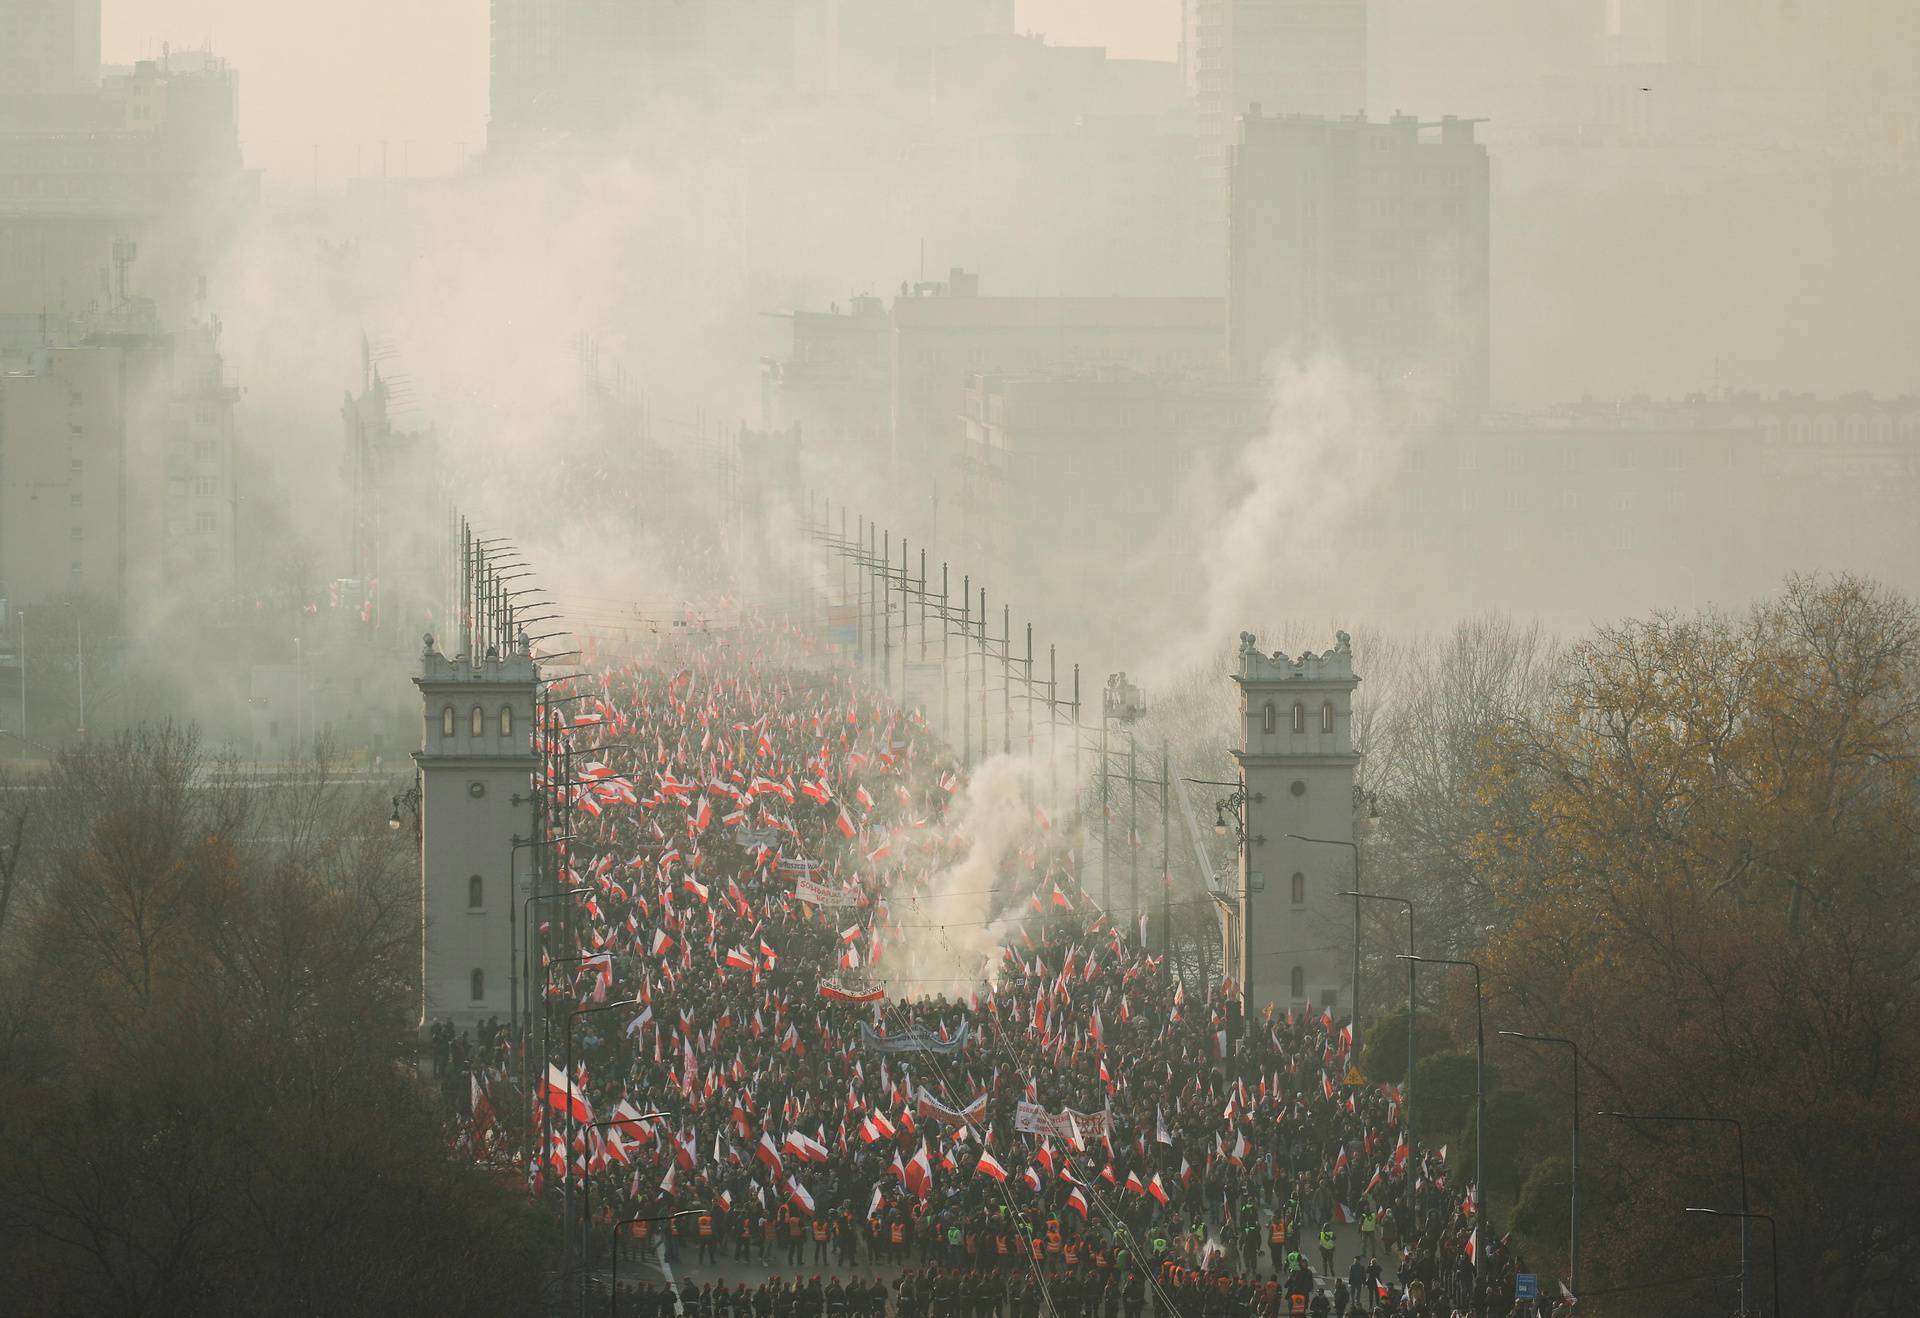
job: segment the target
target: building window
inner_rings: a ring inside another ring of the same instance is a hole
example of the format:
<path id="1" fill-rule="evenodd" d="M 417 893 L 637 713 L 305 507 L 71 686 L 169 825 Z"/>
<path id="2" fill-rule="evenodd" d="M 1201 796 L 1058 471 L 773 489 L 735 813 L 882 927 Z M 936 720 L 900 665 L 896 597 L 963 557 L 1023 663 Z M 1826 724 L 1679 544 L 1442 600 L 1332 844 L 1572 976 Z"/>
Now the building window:
<path id="1" fill-rule="evenodd" d="M 1305 977 L 1304 968 L 1296 965 L 1292 969 L 1290 979 L 1290 996 L 1294 999 L 1303 999 L 1305 995 Z"/>
<path id="2" fill-rule="evenodd" d="M 1294 872 L 1291 878 L 1291 900 L 1294 905 L 1304 905 L 1306 898 L 1306 880 L 1303 872 Z"/>
<path id="3" fill-rule="evenodd" d="M 470 735 L 475 738 L 481 738 L 484 734 L 485 718 L 482 706 L 476 705 L 471 709 L 470 720 Z"/>
<path id="4" fill-rule="evenodd" d="M 1305 732 L 1305 711 L 1303 703 L 1296 701 L 1293 706 L 1292 715 L 1292 731 L 1297 734 Z"/>
<path id="5" fill-rule="evenodd" d="M 1294 780 L 1290 786 L 1290 794 L 1297 797 L 1305 796 L 1307 789 L 1307 785 L 1305 780 Z"/>
<path id="6" fill-rule="evenodd" d="M 485 995 L 485 971 L 480 968 L 476 968 L 471 971 L 470 978 L 470 996 L 472 1001 L 479 1002 L 483 1000 Z"/>
<path id="7" fill-rule="evenodd" d="M 499 712 L 499 733 L 502 738 L 511 737 L 513 733 L 513 711 L 511 706 L 503 705 Z"/>
<path id="8" fill-rule="evenodd" d="M 469 877 L 468 892 L 468 908 L 473 909 L 482 909 L 484 902 L 484 883 L 481 875 L 476 874 Z"/>
<path id="9" fill-rule="evenodd" d="M 454 737 L 456 728 L 456 715 L 455 708 L 449 704 L 443 707 L 441 719 L 441 736 L 448 738 Z"/>
<path id="10" fill-rule="evenodd" d="M 1277 731 L 1277 706 L 1270 701 L 1264 705 L 1263 714 L 1263 732 L 1270 735 Z"/>
<path id="11" fill-rule="evenodd" d="M 1322 704 L 1320 720 L 1322 733 L 1332 733 L 1334 729 L 1334 721 L 1335 715 L 1334 708 L 1331 702 L 1326 702 Z"/>

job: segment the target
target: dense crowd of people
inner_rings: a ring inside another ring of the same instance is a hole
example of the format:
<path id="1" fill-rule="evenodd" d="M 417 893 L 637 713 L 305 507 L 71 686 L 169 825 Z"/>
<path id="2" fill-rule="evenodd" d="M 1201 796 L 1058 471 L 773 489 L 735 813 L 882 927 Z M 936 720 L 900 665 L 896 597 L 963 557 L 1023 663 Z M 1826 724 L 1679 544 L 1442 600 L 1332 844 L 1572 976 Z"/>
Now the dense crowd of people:
<path id="1" fill-rule="evenodd" d="M 895 709 L 847 672 L 811 662 L 797 642 L 767 633 L 724 637 L 612 666 L 557 692 L 543 747 L 565 887 L 581 889 L 538 924 L 536 989 L 548 994 L 533 1036 L 532 1131 L 478 1131 L 480 1155 L 514 1162 L 537 1195 L 583 1194 L 603 1222 L 686 1213 L 621 1229 L 696 1264 L 765 1263 L 781 1275 L 761 1284 L 635 1290 L 628 1311 L 740 1315 L 1142 1314 L 1510 1314 L 1516 1261 L 1500 1240 L 1480 1240 L 1471 1199 L 1439 1150 L 1414 1151 L 1392 1086 L 1347 1084 L 1349 1032 L 1326 1011 L 1300 1004 L 1244 1012 L 1232 985 L 1185 983 L 1146 944 L 1147 929 L 1119 926 L 1080 891 L 1065 834 L 1034 804 L 1015 841 L 990 856 L 990 881 L 956 904 L 952 875 L 983 844 L 959 827 L 967 776 L 917 715 Z M 449 1042 L 448 1055 L 472 1052 L 476 1110 L 492 1111 L 517 1082 L 521 1062 L 504 1030 L 479 1045 Z M 968 965 L 982 928 L 1000 936 L 997 953 Z M 573 1072 L 566 1074 L 562 1040 L 571 1019 Z M 898 1269 L 890 1284 L 859 1270 Z"/>

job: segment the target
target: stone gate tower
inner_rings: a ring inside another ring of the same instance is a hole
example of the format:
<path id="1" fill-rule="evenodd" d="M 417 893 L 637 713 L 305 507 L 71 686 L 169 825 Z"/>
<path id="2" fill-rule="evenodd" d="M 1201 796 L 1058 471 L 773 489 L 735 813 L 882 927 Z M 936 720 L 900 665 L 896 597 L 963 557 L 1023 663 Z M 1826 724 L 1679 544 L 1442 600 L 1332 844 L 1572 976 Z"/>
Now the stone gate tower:
<path id="1" fill-rule="evenodd" d="M 533 744 L 536 667 L 523 642 L 504 655 L 490 648 L 482 658 L 441 655 L 428 635 L 415 683 L 423 697 L 423 747 L 414 755 L 420 771 L 420 867 L 423 926 L 422 1024 L 448 1018 L 465 1029 L 494 1015 L 507 1022 L 520 906 L 530 890 L 530 864 L 521 856 L 516 893 L 509 891 L 515 836 L 527 823 L 526 805 L 536 764 Z"/>
<path id="2" fill-rule="evenodd" d="M 1353 673 L 1349 636 L 1341 631 L 1334 648 L 1321 654 L 1262 653 L 1251 633 L 1242 633 L 1238 674 L 1243 738 L 1234 755 L 1241 768 L 1244 794 L 1238 892 L 1220 894 L 1226 967 L 1243 987 L 1245 1008 L 1253 1014 L 1270 1002 L 1285 1007 L 1332 1007 L 1337 1017 L 1351 999 L 1352 900 L 1336 895 L 1353 887 L 1356 857 L 1350 845 L 1354 839 L 1354 785 L 1359 756 L 1352 750 L 1351 697 L 1360 680 Z M 1325 841 L 1300 842 L 1291 834 Z"/>

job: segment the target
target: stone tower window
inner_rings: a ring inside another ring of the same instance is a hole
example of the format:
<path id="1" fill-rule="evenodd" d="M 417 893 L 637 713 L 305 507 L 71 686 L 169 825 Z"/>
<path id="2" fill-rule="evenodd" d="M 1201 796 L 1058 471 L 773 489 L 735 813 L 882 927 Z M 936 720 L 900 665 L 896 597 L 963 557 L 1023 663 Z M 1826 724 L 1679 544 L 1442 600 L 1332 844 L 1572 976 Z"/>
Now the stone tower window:
<path id="1" fill-rule="evenodd" d="M 1294 905 L 1304 905 L 1306 900 L 1306 880 L 1303 872 L 1294 872 L 1291 878 L 1291 900 Z"/>
<path id="2" fill-rule="evenodd" d="M 1334 729 L 1335 712 L 1332 702 L 1324 702 L 1321 708 L 1320 724 L 1322 733 L 1332 733 Z"/>
<path id="3" fill-rule="evenodd" d="M 504 738 L 513 736 L 514 721 L 513 710 L 510 705 L 503 705 L 499 712 L 499 735 Z"/>
<path id="4" fill-rule="evenodd" d="M 1277 732 L 1277 708 L 1274 702 L 1268 700 L 1263 707 L 1263 732 L 1270 735 Z"/>
<path id="5" fill-rule="evenodd" d="M 1304 733 L 1306 720 L 1304 703 L 1296 701 L 1293 706 L 1292 715 L 1292 731 L 1297 734 Z"/>
<path id="6" fill-rule="evenodd" d="M 482 876 L 476 874 L 469 877 L 468 892 L 468 908 L 473 909 L 481 909 L 484 904 L 484 882 Z"/>
<path id="7" fill-rule="evenodd" d="M 453 705 L 448 704 L 443 707 L 441 718 L 441 736 L 448 738 L 454 736 L 456 729 L 456 713 Z"/>
<path id="8" fill-rule="evenodd" d="M 470 718 L 470 735 L 475 738 L 479 738 L 484 735 L 485 723 L 485 716 L 483 708 L 477 704 L 472 707 Z"/>
<path id="9" fill-rule="evenodd" d="M 1303 967 L 1297 965 L 1292 968 L 1290 979 L 1290 996 L 1295 999 L 1303 999 L 1305 995 L 1305 975 Z M 480 973 L 476 971 L 476 976 Z"/>
<path id="10" fill-rule="evenodd" d="M 485 995 L 485 971 L 480 968 L 476 968 L 471 971 L 470 978 L 470 997 L 472 1001 L 479 1002 L 483 1000 Z"/>

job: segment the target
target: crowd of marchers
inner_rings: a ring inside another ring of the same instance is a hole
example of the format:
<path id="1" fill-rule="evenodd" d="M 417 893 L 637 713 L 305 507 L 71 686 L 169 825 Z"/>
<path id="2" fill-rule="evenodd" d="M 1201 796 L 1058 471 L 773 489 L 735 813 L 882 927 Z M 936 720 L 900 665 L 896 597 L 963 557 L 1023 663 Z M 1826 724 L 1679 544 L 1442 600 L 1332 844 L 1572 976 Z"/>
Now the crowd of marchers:
<path id="1" fill-rule="evenodd" d="M 436 1061 L 474 1097 L 476 1155 L 517 1169 L 535 1194 L 590 1207 L 595 1241 L 721 1267 L 734 1260 L 782 1268 L 772 1282 L 634 1288 L 619 1298 L 625 1312 L 763 1315 L 1282 1314 L 1511 1315 L 1549 1312 L 1514 1298 L 1517 1260 L 1503 1240 L 1483 1238 L 1466 1178 L 1409 1138 L 1401 1094 L 1389 1085 L 1348 1084 L 1351 1033 L 1325 1009 L 1243 1009 L 1233 985 L 1185 983 L 1154 950 L 1150 928 L 1117 925 L 1080 891 L 1076 858 L 1042 808 L 999 855 L 969 925 L 1007 931 L 998 951 L 957 981 L 915 974 L 973 944 L 952 920 L 951 871 L 978 844 L 958 827 L 966 776 L 918 715 L 899 711 L 843 672 L 809 667 L 803 646 L 762 636 L 612 665 L 556 694 L 555 713 L 538 732 L 554 835 L 560 885 L 581 890 L 536 919 L 530 1063 L 504 1030 L 436 1040 Z M 529 1127 L 489 1119 L 524 1073 L 533 1078 Z"/>

